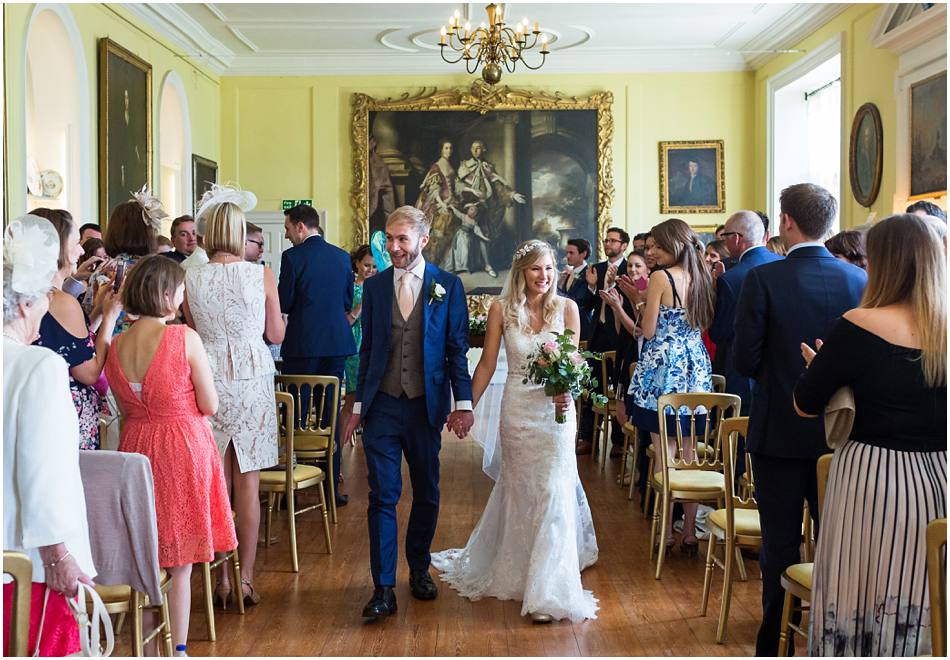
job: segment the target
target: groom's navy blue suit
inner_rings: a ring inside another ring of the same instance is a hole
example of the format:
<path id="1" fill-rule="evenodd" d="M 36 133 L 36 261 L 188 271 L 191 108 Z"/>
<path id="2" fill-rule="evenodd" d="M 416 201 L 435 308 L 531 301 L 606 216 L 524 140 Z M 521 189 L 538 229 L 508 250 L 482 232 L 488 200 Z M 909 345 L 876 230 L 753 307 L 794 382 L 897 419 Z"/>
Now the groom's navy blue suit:
<path id="1" fill-rule="evenodd" d="M 451 407 L 450 390 L 456 400 L 471 400 L 472 392 L 467 359 L 468 341 L 468 315 L 464 289 L 458 277 L 426 262 L 422 287 L 416 303 L 422 306 L 422 363 L 413 366 L 423 373 L 424 395 L 413 398 L 403 395 L 397 398 L 379 388 L 389 366 L 394 311 L 394 269 L 390 267 L 365 282 L 362 301 L 362 339 L 356 397 L 364 424 L 363 440 L 370 485 L 368 514 L 372 576 L 376 587 L 395 586 L 397 547 L 396 505 L 402 492 L 401 457 L 405 454 L 413 490 L 413 499 L 406 540 L 406 556 L 411 570 L 427 570 L 430 562 L 429 550 L 436 526 L 439 506 L 439 454 L 442 430 Z M 436 296 L 436 283 L 445 293 Z"/>

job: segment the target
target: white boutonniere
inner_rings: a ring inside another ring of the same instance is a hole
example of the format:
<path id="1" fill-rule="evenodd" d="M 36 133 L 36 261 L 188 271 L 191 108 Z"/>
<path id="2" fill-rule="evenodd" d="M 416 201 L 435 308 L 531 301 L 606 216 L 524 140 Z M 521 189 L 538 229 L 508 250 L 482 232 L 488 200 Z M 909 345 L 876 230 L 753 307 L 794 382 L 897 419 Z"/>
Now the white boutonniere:
<path id="1" fill-rule="evenodd" d="M 433 302 L 442 302 L 446 294 L 446 290 L 442 285 L 435 281 L 434 280 L 430 289 L 429 298 L 429 305 Z"/>

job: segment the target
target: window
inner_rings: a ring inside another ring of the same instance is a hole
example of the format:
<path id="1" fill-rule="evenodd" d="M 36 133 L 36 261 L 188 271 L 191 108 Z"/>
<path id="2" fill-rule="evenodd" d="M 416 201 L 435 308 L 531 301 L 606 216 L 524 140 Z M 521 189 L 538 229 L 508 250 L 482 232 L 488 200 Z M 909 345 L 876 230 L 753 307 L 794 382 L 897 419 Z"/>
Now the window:
<path id="1" fill-rule="evenodd" d="M 162 88 L 159 112 L 159 187 L 158 194 L 169 216 L 162 232 L 168 235 L 172 218 L 192 213 L 191 168 L 191 153 L 190 126 L 187 101 L 184 92 L 184 87 L 178 74 L 172 70 L 166 77 Z"/>

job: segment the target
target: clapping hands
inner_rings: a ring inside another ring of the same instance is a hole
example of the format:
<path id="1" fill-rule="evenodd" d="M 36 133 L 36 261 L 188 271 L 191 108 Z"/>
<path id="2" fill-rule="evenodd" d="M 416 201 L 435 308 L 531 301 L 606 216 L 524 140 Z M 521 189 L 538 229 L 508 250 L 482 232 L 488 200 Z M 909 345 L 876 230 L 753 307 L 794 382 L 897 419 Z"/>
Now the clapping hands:
<path id="1" fill-rule="evenodd" d="M 620 295 L 615 288 L 608 290 L 601 290 L 599 293 L 600 297 L 605 301 L 607 305 L 615 309 L 621 307 L 622 303 Z"/>
<path id="2" fill-rule="evenodd" d="M 598 279 L 596 270 L 592 267 L 588 267 L 585 272 L 585 277 L 587 283 L 590 288 L 596 289 Z"/>
<path id="3" fill-rule="evenodd" d="M 813 359 L 817 353 L 823 346 L 823 341 L 820 339 L 816 339 L 816 347 L 813 351 L 807 343 L 801 343 L 801 352 L 806 364 L 806 368 L 809 367 Z"/>
<path id="4" fill-rule="evenodd" d="M 464 439 L 474 424 L 474 415 L 472 411 L 468 410 L 457 410 L 449 414 L 446 424 L 446 426 L 450 431 L 454 432 L 459 439 Z"/>
<path id="5" fill-rule="evenodd" d="M 633 306 L 635 306 L 641 302 L 642 295 L 640 290 L 632 278 L 628 275 L 621 275 L 617 281 L 617 286 L 620 290 Z"/>

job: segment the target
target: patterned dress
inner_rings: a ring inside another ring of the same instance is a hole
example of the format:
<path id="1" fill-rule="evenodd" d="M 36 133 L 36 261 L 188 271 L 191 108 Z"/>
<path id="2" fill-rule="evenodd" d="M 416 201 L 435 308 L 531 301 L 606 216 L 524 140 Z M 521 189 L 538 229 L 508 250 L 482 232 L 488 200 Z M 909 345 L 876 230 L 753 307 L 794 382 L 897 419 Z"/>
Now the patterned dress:
<path id="1" fill-rule="evenodd" d="M 361 322 L 358 318 L 352 325 L 353 336 L 356 345 L 357 353 L 346 358 L 345 367 L 345 390 L 346 394 L 355 393 L 357 384 L 359 364 L 359 350 L 361 346 L 362 336 L 362 326 Z M 353 302 L 354 307 L 361 304 L 362 300 L 363 286 L 361 283 L 355 283 Z"/>
<path id="2" fill-rule="evenodd" d="M 653 337 L 645 341 L 628 392 L 629 411 L 637 426 L 659 434 L 658 400 L 663 394 L 693 392 L 712 392 L 712 371 L 710 359 L 702 340 L 702 332 L 689 324 L 671 275 L 666 272 L 672 288 L 674 306 L 660 305 L 656 331 Z"/>
<path id="3" fill-rule="evenodd" d="M 34 344 L 51 349 L 62 357 L 70 369 L 96 357 L 94 336 L 91 332 L 85 337 L 76 337 L 64 328 L 51 314 L 47 313 L 41 321 L 39 338 Z M 79 419 L 79 450 L 97 450 L 100 444 L 99 431 L 100 396 L 94 386 L 82 384 L 70 376 L 70 391 Z"/>

